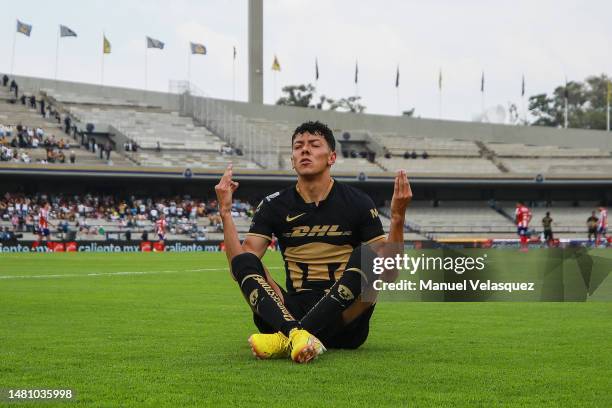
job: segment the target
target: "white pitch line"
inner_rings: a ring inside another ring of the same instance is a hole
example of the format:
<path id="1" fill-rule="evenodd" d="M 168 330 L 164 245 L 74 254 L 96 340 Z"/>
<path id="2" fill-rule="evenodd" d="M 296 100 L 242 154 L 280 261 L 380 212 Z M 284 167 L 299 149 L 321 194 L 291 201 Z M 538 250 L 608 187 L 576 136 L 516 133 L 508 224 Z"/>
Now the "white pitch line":
<path id="1" fill-rule="evenodd" d="M 58 278 L 81 277 L 108 276 L 140 275 L 157 274 L 172 273 L 193 272 L 216 271 L 220 271 L 227 270 L 227 268 L 201 268 L 199 269 L 175 270 L 149 271 L 131 271 L 109 272 L 95 272 L 84 274 L 65 274 L 43 275 L 14 275 L 0 276 L 0 280 L 5 279 L 37 279 Z M 283 269 L 280 267 L 268 267 L 268 269 Z"/>

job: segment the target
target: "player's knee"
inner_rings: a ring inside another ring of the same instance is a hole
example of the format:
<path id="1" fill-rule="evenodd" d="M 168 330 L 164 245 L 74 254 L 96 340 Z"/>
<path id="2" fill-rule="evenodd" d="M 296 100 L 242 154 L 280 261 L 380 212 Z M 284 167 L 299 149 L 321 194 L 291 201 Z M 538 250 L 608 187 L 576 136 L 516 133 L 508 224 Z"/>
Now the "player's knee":
<path id="1" fill-rule="evenodd" d="M 360 269 L 354 268 L 345 270 L 341 278 L 331 289 L 333 297 L 339 301 L 344 309 L 351 305 L 361 294 L 362 286 L 363 273 Z"/>
<path id="2" fill-rule="evenodd" d="M 232 258 L 231 267 L 232 273 L 237 282 L 241 282 L 247 275 L 251 274 L 255 274 L 265 276 L 265 273 L 260 258 L 254 254 L 249 252 L 245 252 Z"/>

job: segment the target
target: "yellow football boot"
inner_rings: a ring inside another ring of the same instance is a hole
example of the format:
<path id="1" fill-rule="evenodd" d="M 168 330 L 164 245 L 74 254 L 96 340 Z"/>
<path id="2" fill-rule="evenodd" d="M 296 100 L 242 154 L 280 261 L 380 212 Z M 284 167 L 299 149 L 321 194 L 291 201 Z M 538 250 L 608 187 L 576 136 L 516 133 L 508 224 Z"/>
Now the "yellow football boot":
<path id="1" fill-rule="evenodd" d="M 289 343 L 291 359 L 295 362 L 300 363 L 307 363 L 326 351 L 326 349 L 320 340 L 305 330 L 296 328 L 291 331 L 289 335 Z"/>
<path id="2" fill-rule="evenodd" d="M 259 359 L 264 359 L 285 358 L 289 356 L 290 348 L 290 343 L 288 338 L 281 332 L 279 332 L 272 334 L 265 334 L 259 333 L 251 335 L 248 340 L 249 344 L 250 344 L 253 355 Z"/>

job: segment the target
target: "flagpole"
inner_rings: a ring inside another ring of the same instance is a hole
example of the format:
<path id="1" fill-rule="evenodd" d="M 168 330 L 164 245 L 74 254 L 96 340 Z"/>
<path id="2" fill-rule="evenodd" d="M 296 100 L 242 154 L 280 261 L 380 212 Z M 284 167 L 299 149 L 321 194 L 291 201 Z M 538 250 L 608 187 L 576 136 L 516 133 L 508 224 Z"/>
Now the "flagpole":
<path id="1" fill-rule="evenodd" d="M 11 67 L 11 71 L 10 72 L 12 77 L 13 73 L 14 63 L 15 52 L 16 36 L 17 30 L 14 31 L 14 36 L 12 50 Z"/>
<path id="2" fill-rule="evenodd" d="M 398 85 L 396 88 L 396 96 L 397 108 L 398 116 L 401 116 L 400 101 L 400 90 Z"/>
<path id="3" fill-rule="evenodd" d="M 101 85 L 105 84 L 104 83 L 104 66 L 105 48 L 105 34 L 103 30 L 103 50 L 101 58 Z"/>
<path id="4" fill-rule="evenodd" d="M 568 124 L 568 98 L 567 96 L 563 99 L 565 99 L 564 116 L 564 128 L 566 128 L 567 130 Z"/>
<path id="5" fill-rule="evenodd" d="M 484 71 L 482 72 L 481 81 L 481 107 L 482 117 L 481 121 L 484 122 L 485 120 L 485 94 Z"/>
<path id="6" fill-rule="evenodd" d="M 440 67 L 438 79 L 439 95 L 439 120 L 443 119 L 442 118 L 442 74 L 441 67 Z"/>
<path id="7" fill-rule="evenodd" d="M 564 128 L 568 129 L 568 113 L 569 115 L 568 108 L 568 98 L 569 100 L 568 86 L 567 77 L 565 77 L 564 99 L 565 106 L 564 109 Z"/>
<path id="8" fill-rule="evenodd" d="M 610 89 L 609 91 L 610 85 L 608 84 L 607 100 L 606 113 L 606 131 L 610 132 Z"/>
<path id="9" fill-rule="evenodd" d="M 56 43 L 56 50 L 55 69 L 55 73 L 54 78 L 56 82 L 57 80 L 58 69 L 59 51 L 59 47 L 60 33 L 60 29 L 58 25 L 58 33 Z"/>
<path id="10" fill-rule="evenodd" d="M 191 54 L 192 56 L 191 48 L 191 44 L 190 47 L 188 51 L 188 76 L 187 74 L 188 82 L 188 90 L 190 94 L 191 92 Z"/>
<path id="11" fill-rule="evenodd" d="M 232 66 L 232 100 L 235 101 L 235 60 L 235 51 L 233 55 Z"/>
<path id="12" fill-rule="evenodd" d="M 606 110 L 607 116 L 606 125 L 607 125 L 606 129 L 609 133 L 610 129 L 610 105 L 609 98 L 607 102 L 607 106 Z"/>
<path id="13" fill-rule="evenodd" d="M 484 122 L 485 116 L 485 98 L 484 89 L 481 93 L 481 107 L 482 117 L 481 121 Z"/>
<path id="14" fill-rule="evenodd" d="M 147 63 L 148 47 L 148 44 L 147 42 L 145 49 L 145 74 L 144 78 L 145 82 L 145 90 L 149 89 L 148 88 L 147 79 L 148 72 Z"/>

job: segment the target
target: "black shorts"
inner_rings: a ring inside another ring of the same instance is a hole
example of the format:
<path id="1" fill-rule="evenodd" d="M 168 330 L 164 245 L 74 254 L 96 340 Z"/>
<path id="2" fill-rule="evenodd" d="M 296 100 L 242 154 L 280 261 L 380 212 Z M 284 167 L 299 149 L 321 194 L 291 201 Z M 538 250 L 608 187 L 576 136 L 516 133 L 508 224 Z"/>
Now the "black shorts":
<path id="1" fill-rule="evenodd" d="M 362 345 L 367 339 L 369 332 L 369 322 L 374 310 L 375 305 L 372 305 L 353 321 L 346 325 L 340 318 L 335 322 L 331 324 L 316 335 L 323 343 L 326 348 L 347 349 L 355 349 Z M 299 320 L 303 318 L 307 313 L 325 294 L 325 292 L 312 290 L 288 294 L 281 288 L 284 299 L 284 304 L 294 317 Z M 265 322 L 260 316 L 254 313 L 253 318 L 255 324 L 261 333 L 273 333 L 277 331 Z"/>

